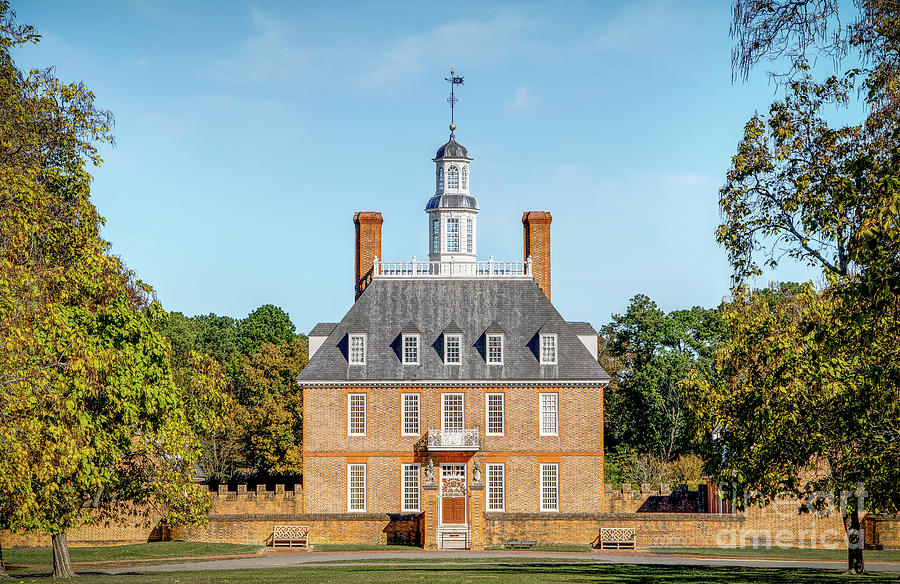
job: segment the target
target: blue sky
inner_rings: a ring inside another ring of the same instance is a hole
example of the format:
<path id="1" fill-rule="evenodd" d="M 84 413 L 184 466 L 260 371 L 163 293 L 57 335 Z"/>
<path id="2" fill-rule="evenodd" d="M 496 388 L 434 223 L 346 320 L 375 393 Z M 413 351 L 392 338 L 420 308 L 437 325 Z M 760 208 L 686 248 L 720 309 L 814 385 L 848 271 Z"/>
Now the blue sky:
<path id="1" fill-rule="evenodd" d="M 261 304 L 273 303 L 286 309 L 302 333 L 319 321 L 338 320 L 353 302 L 353 213 L 358 210 L 382 211 L 384 259 L 426 258 L 427 224 L 423 206 L 434 190 L 432 155 L 448 136 L 447 74 L 451 66 L 465 78 L 457 111 L 457 138 L 472 154 L 471 186 L 480 203 L 478 256 L 522 260 L 522 211 L 552 211 L 553 301 L 565 318 L 603 325 L 637 293 L 647 294 L 664 309 L 717 305 L 728 292 L 730 268 L 712 233 L 718 224 L 717 194 L 745 123 L 755 110 L 766 111 L 776 92 L 760 68 L 746 85 L 730 81 L 730 1 L 520 2 L 187 2 L 160 0 L 20 0 L 13 5 L 20 21 L 36 25 L 44 40 L 15 53 L 21 67 L 54 65 L 61 80 L 84 82 L 116 117 L 117 147 L 104 150 L 105 164 L 94 172 L 93 197 L 107 223 L 103 233 L 130 267 L 153 286 L 167 310 L 243 316 Z M 786 266 L 758 281 L 812 278 L 803 266 Z"/>

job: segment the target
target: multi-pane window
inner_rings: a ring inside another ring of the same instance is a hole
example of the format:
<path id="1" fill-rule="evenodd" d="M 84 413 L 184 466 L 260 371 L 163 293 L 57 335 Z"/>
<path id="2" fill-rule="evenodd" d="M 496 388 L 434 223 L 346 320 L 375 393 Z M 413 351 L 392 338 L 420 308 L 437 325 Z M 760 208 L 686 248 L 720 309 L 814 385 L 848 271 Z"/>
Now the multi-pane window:
<path id="1" fill-rule="evenodd" d="M 366 362 L 366 334 L 349 334 L 349 361 L 351 365 L 364 365 Z"/>
<path id="2" fill-rule="evenodd" d="M 464 414 L 463 410 L 464 404 L 463 402 L 464 398 L 463 394 L 457 393 L 443 394 L 442 423 L 443 430 L 462 431 L 464 426 Z"/>
<path id="3" fill-rule="evenodd" d="M 489 463 L 486 468 L 487 488 L 487 511 L 504 511 L 505 507 L 505 465 L 501 463 Z"/>
<path id="4" fill-rule="evenodd" d="M 540 393 L 540 434 L 544 436 L 552 436 L 558 434 L 558 393 Z"/>
<path id="5" fill-rule="evenodd" d="M 410 335 L 403 335 L 403 348 L 402 353 L 404 365 L 414 364 L 418 364 L 419 360 L 419 335 L 408 334 Z"/>
<path id="6" fill-rule="evenodd" d="M 505 394 L 501 393 L 488 393 L 486 396 L 486 433 L 489 435 L 502 435 L 504 432 L 504 406 Z"/>
<path id="7" fill-rule="evenodd" d="M 467 218 L 466 227 L 466 250 L 469 254 L 473 253 L 474 245 L 474 222 L 472 218 Z"/>
<path id="8" fill-rule="evenodd" d="M 461 173 L 461 179 L 462 189 L 465 190 L 468 188 L 468 168 L 467 166 L 463 166 Z"/>
<path id="9" fill-rule="evenodd" d="M 447 179 L 447 189 L 459 189 L 459 169 L 456 165 L 452 165 L 448 168 Z"/>
<path id="10" fill-rule="evenodd" d="M 554 463 L 541 463 L 541 511 L 559 511 L 558 475 L 558 464 Z"/>
<path id="11" fill-rule="evenodd" d="M 440 253 L 440 223 L 439 219 L 433 219 L 432 224 L 432 253 Z"/>
<path id="12" fill-rule="evenodd" d="M 459 218 L 447 218 L 447 238 L 446 242 L 447 248 L 447 252 L 460 252 L 460 231 Z"/>
<path id="13" fill-rule="evenodd" d="M 557 364 L 557 335 L 553 334 L 542 334 L 540 337 L 540 360 L 541 364 Z"/>
<path id="14" fill-rule="evenodd" d="M 418 393 L 404 393 L 402 396 L 402 435 L 418 435 L 420 432 L 420 397 Z"/>
<path id="15" fill-rule="evenodd" d="M 444 170 L 442 166 L 439 166 L 437 172 L 437 190 L 439 193 L 444 191 Z"/>
<path id="16" fill-rule="evenodd" d="M 364 512 L 366 509 L 366 464 L 348 464 L 348 511 L 355 512 Z"/>
<path id="17" fill-rule="evenodd" d="M 420 510 L 420 491 L 419 486 L 420 468 L 420 464 L 402 464 L 402 483 L 403 487 L 402 498 L 402 511 L 407 512 Z"/>
<path id="18" fill-rule="evenodd" d="M 461 364 L 461 336 L 457 334 L 449 334 L 445 336 L 444 342 L 445 364 Z"/>
<path id="19" fill-rule="evenodd" d="M 348 395 L 348 434 L 352 436 L 364 436 L 366 433 L 366 417 L 367 395 L 364 393 L 352 393 Z"/>
<path id="20" fill-rule="evenodd" d="M 503 364 L 503 335 L 487 335 L 487 364 Z"/>

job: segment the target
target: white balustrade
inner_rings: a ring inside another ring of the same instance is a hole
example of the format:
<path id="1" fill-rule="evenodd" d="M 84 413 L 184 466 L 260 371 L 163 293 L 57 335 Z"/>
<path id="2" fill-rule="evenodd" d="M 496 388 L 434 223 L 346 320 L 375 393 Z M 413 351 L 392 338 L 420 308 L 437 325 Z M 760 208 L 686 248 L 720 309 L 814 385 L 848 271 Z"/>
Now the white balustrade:
<path id="1" fill-rule="evenodd" d="M 496 261 L 492 259 L 485 261 L 421 261 L 414 259 L 410 261 L 381 261 L 376 256 L 372 272 L 374 278 L 395 278 L 400 279 L 423 278 L 509 278 L 532 279 L 532 263 L 531 258 L 525 261 Z"/>
<path id="2" fill-rule="evenodd" d="M 479 450 L 479 437 L 478 428 L 471 429 L 454 430 L 446 429 L 429 429 L 427 436 L 427 448 L 431 450 Z"/>

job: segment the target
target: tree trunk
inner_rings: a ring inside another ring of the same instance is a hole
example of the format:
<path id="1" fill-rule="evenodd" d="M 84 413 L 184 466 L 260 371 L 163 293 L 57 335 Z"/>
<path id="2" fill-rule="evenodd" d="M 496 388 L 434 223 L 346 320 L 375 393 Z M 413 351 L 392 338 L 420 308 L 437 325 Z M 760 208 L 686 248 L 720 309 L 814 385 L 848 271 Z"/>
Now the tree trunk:
<path id="1" fill-rule="evenodd" d="M 3 560 L 2 547 L 2 541 L 0 541 L 0 580 L 6 579 L 10 578 L 5 569 L 5 565 Z"/>
<path id="2" fill-rule="evenodd" d="M 53 578 L 68 578 L 76 576 L 71 563 L 67 541 L 66 531 L 52 536 L 53 568 Z"/>
<path id="3" fill-rule="evenodd" d="M 847 533 L 848 547 L 848 573 L 853 574 L 860 574 L 864 573 L 864 564 L 863 557 L 864 539 L 860 524 L 858 510 L 854 509 L 844 519 L 845 528 Z"/>

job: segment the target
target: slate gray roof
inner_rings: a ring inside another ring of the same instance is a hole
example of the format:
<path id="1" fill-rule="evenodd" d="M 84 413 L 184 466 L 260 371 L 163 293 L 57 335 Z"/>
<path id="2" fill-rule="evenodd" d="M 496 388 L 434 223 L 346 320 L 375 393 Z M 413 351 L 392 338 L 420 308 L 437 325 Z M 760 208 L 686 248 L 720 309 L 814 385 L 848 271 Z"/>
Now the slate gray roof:
<path id="1" fill-rule="evenodd" d="M 592 335 L 598 335 L 597 331 L 594 329 L 590 323 L 584 322 L 571 321 L 567 323 L 569 328 L 574 334 L 579 335 L 585 336 Z"/>
<path id="2" fill-rule="evenodd" d="M 505 279 L 407 280 L 374 279 L 314 355 L 297 379 L 301 382 L 331 381 L 500 380 L 550 380 L 605 381 L 610 378 L 535 283 L 530 280 Z M 401 331 L 411 323 L 421 332 L 423 349 L 419 365 L 402 365 L 400 357 Z M 538 355 L 538 333 L 544 326 L 558 330 L 558 365 L 540 365 Z M 452 323 L 462 331 L 462 365 L 445 365 L 443 361 L 443 333 Z M 499 326 L 504 332 L 504 365 L 487 365 L 485 359 L 485 331 L 493 325 Z M 365 333 L 367 337 L 367 365 L 361 366 L 347 363 L 348 333 Z"/>
<path id="3" fill-rule="evenodd" d="M 310 332 L 308 336 L 327 336 L 331 334 L 334 330 L 337 327 L 338 323 L 317 323 L 314 327 Z"/>
<path id="4" fill-rule="evenodd" d="M 436 159 L 445 157 L 454 158 L 464 158 L 469 159 L 467 149 L 456 141 L 454 133 L 452 131 L 449 141 L 443 145 L 438 149 L 435 157 Z"/>
<path id="5" fill-rule="evenodd" d="M 437 208 L 460 209 L 472 209 L 479 210 L 479 206 L 477 200 L 474 196 L 462 194 L 436 194 L 430 198 L 425 207 L 426 211 Z"/>

